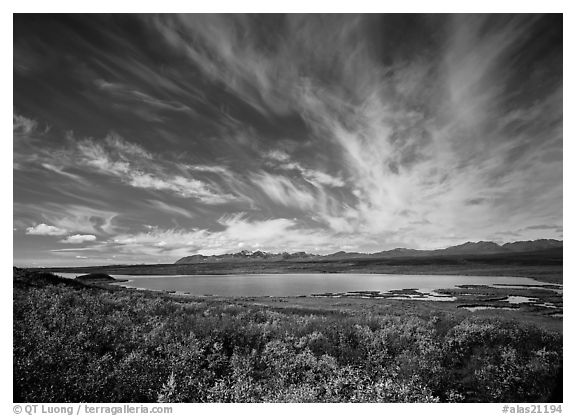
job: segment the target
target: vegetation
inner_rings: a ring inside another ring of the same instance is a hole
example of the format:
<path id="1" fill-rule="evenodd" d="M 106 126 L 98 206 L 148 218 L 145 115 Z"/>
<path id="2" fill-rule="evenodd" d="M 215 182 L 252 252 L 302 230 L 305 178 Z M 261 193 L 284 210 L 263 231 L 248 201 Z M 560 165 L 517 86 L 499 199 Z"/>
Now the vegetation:
<path id="1" fill-rule="evenodd" d="M 107 281 L 111 282 L 117 280 L 107 274 L 103 273 L 89 273 L 89 274 L 78 276 L 76 278 L 77 280 L 86 281 Z"/>
<path id="2" fill-rule="evenodd" d="M 437 311 L 428 314 L 392 313 L 381 314 L 373 311 L 345 311 L 278 309 L 228 300 L 188 298 L 84 284 L 78 281 L 62 279 L 50 274 L 14 270 L 14 402 L 416 402 L 530 402 L 561 401 L 556 392 L 562 369 L 562 335 L 525 324 L 493 318 L 478 319 Z"/>

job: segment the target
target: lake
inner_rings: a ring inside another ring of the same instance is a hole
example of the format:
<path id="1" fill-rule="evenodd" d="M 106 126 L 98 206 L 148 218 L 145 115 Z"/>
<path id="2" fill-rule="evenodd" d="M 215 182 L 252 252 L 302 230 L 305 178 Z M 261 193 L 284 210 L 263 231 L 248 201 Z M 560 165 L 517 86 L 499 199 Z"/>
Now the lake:
<path id="1" fill-rule="evenodd" d="M 186 275 L 164 276 L 142 276 L 112 275 L 118 279 L 125 279 L 129 281 L 116 284 L 128 287 L 141 289 L 173 291 L 197 295 L 236 296 L 242 297 L 257 296 L 299 296 L 326 293 L 344 293 L 356 291 L 375 291 L 383 293 L 393 290 L 415 289 L 420 292 L 435 295 L 434 290 L 455 288 L 459 285 L 547 285 L 532 278 L 492 276 L 425 275 L 360 274 L 337 274 L 323 273 L 321 274 L 250 274 L 228 275 Z M 74 277 L 78 274 L 58 273 L 64 277 Z M 450 300 L 437 296 L 430 296 L 431 300 Z"/>

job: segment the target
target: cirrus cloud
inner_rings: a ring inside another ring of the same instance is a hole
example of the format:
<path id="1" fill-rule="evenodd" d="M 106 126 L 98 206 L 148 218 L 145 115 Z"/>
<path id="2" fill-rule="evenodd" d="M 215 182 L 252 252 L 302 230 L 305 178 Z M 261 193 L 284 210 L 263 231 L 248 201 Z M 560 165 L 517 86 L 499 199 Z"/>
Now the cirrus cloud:
<path id="1" fill-rule="evenodd" d="M 80 235 L 98 235 L 98 243 L 88 244 L 90 259 L 120 253 L 125 261 L 174 260 L 179 254 L 222 252 L 243 247 L 267 250 L 376 251 L 397 247 L 438 248 L 471 240 L 554 238 L 562 237 L 562 15 L 174 15 L 63 17 L 15 17 L 14 56 L 14 222 L 21 229 L 42 224 Z M 15 252 L 38 259 L 46 249 L 43 241 L 15 232 Z M 60 256 L 87 247 L 69 245 Z M 50 85 L 50 92 L 29 85 Z M 48 54 L 68 59 L 45 59 Z"/>

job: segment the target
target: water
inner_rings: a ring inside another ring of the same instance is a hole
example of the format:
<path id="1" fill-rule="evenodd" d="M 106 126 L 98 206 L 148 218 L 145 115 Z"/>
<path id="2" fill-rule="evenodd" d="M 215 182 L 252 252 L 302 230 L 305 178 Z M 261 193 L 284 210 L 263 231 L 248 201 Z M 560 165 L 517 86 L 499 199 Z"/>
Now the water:
<path id="1" fill-rule="evenodd" d="M 395 296 L 387 297 L 387 299 L 406 300 L 410 300 L 433 301 L 438 301 L 451 302 L 457 300 L 457 297 L 447 296 L 436 296 L 432 291 L 433 295 L 427 295 L 421 296 L 415 295 L 399 296 Z"/>
<path id="2" fill-rule="evenodd" d="M 462 308 L 472 312 L 483 310 L 507 310 L 514 311 L 518 309 L 514 308 L 506 307 L 501 307 L 481 306 L 466 306 Z"/>
<path id="3" fill-rule="evenodd" d="M 297 296 L 327 293 L 347 293 L 353 291 L 372 291 L 386 293 L 392 290 L 415 289 L 424 294 L 437 295 L 434 290 L 455 288 L 459 285 L 483 285 L 492 286 L 496 283 L 510 285 L 546 285 L 531 278 L 491 276 L 425 275 L 352 274 L 324 274 L 251 274 L 229 275 L 187 275 L 165 276 L 134 276 L 112 275 L 118 279 L 126 279 L 128 282 L 116 283 L 123 286 L 141 289 L 174 291 L 180 293 L 188 293 L 194 295 L 237 296 L 241 297 L 262 296 Z M 446 300 L 433 296 L 426 296 L 427 300 Z M 59 273 L 63 277 L 75 277 L 75 274 Z M 407 294 L 397 294 L 403 297 Z"/>
<path id="4" fill-rule="evenodd" d="M 522 296 L 507 296 L 509 297 L 505 300 L 508 302 L 513 304 L 528 303 L 533 303 L 538 301 L 538 298 L 533 298 Z"/>

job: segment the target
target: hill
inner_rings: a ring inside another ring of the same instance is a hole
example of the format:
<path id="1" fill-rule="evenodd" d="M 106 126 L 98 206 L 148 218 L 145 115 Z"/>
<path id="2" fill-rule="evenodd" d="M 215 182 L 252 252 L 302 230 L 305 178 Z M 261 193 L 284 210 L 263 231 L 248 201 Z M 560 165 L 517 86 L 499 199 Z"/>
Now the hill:
<path id="1" fill-rule="evenodd" d="M 90 273 L 88 274 L 87 274 L 76 277 L 76 281 L 77 280 L 85 282 L 109 282 L 116 281 L 116 279 L 107 274 L 103 273 Z"/>
<path id="2" fill-rule="evenodd" d="M 396 248 L 391 250 L 372 253 L 347 252 L 341 251 L 326 255 L 316 255 L 303 252 L 274 254 L 260 251 L 251 252 L 246 250 L 236 253 L 211 256 L 197 255 L 188 256 L 177 260 L 175 264 L 227 263 L 232 262 L 270 262 L 293 261 L 297 262 L 306 261 L 340 260 L 353 259 L 400 258 L 409 257 L 446 256 L 462 254 L 469 254 L 476 255 L 506 253 L 518 253 L 563 248 L 563 241 L 548 239 L 540 239 L 531 241 L 520 241 L 501 245 L 490 241 L 467 242 L 463 244 L 435 250 L 421 250 L 405 248 Z"/>
<path id="3" fill-rule="evenodd" d="M 210 256 L 198 255 L 187 256 L 175 262 L 175 264 L 187 264 L 210 263 L 240 262 L 249 261 L 281 261 L 308 260 L 322 256 L 320 256 L 303 252 L 289 253 L 285 252 L 276 254 L 259 251 L 252 252 L 245 250 L 237 253 Z"/>

